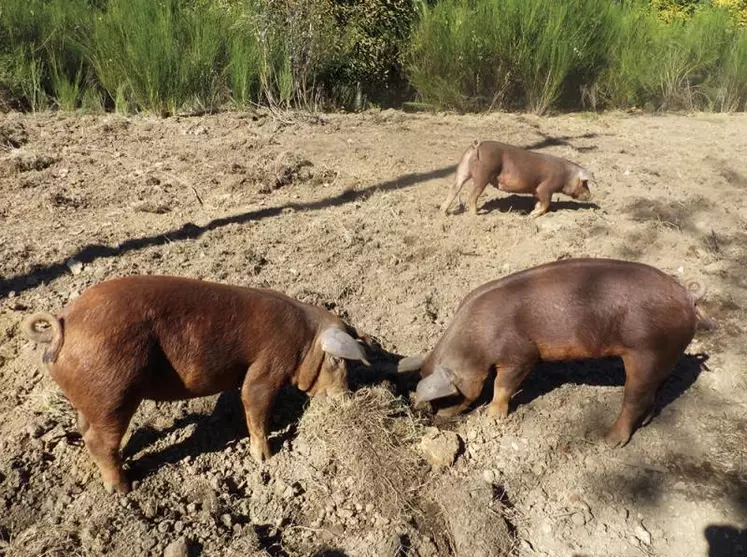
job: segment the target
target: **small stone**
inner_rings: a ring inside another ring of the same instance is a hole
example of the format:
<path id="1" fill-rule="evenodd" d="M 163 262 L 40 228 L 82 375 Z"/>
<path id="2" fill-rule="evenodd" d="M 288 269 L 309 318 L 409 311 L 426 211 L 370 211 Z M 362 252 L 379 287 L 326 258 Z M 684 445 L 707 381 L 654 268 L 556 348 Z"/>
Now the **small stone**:
<path id="1" fill-rule="evenodd" d="M 174 523 L 174 531 L 177 533 L 181 533 L 184 529 L 184 523 L 180 520 L 179 520 Z"/>
<path id="2" fill-rule="evenodd" d="M 74 275 L 78 275 L 82 272 L 83 268 L 83 264 L 79 261 L 75 260 L 73 257 L 66 262 L 66 265 L 70 271 Z"/>
<path id="3" fill-rule="evenodd" d="M 227 513 L 221 516 L 221 521 L 227 528 L 231 528 L 233 523 L 233 519 L 231 515 Z"/>
<path id="4" fill-rule="evenodd" d="M 355 513 L 355 511 L 351 509 L 338 509 L 337 514 L 341 519 L 346 520 L 352 519 Z"/>
<path id="5" fill-rule="evenodd" d="M 574 525 L 579 526 L 583 526 L 586 522 L 584 515 L 582 512 L 576 512 L 571 516 L 571 520 Z"/>
<path id="6" fill-rule="evenodd" d="M 482 474 L 482 478 L 486 483 L 491 485 L 495 483 L 496 476 L 494 471 L 489 469 L 486 469 Z"/>
<path id="7" fill-rule="evenodd" d="M 436 467 L 444 467 L 451 466 L 455 461 L 462 445 L 461 439 L 456 433 L 447 431 L 441 431 L 436 428 L 428 428 L 420 443 L 420 448 L 429 462 Z"/>
<path id="8" fill-rule="evenodd" d="M 157 506 L 154 502 L 145 500 L 142 504 L 141 509 L 142 513 L 145 518 L 150 519 L 154 518 L 157 514 Z"/>
<path id="9" fill-rule="evenodd" d="M 157 545 L 157 540 L 154 538 L 146 538 L 141 542 L 141 546 L 143 550 L 147 551 L 153 548 Z"/>
<path id="10" fill-rule="evenodd" d="M 164 520 L 159 523 L 157 528 L 160 533 L 165 533 L 169 531 L 171 527 L 171 525 L 168 520 Z"/>
<path id="11" fill-rule="evenodd" d="M 651 535 L 642 524 L 643 523 L 638 523 L 634 529 L 634 533 L 635 537 L 639 539 L 643 544 L 647 546 L 651 545 L 652 540 Z"/>
<path id="12" fill-rule="evenodd" d="M 361 512 L 363 510 L 363 506 L 360 504 L 358 503 L 354 505 L 355 509 L 357 512 Z"/>
<path id="13" fill-rule="evenodd" d="M 186 508 L 189 513 L 194 513 L 198 510 L 198 506 L 195 502 L 188 504 Z"/>
<path id="14" fill-rule="evenodd" d="M 163 557 L 188 557 L 189 553 L 189 545 L 186 539 L 182 537 L 169 544 L 165 549 L 163 553 Z"/>
<path id="15" fill-rule="evenodd" d="M 532 468 L 532 472 L 537 476 L 541 475 L 543 473 L 544 469 L 543 465 L 540 463 L 536 463 Z"/>
<path id="16" fill-rule="evenodd" d="M 26 427 L 26 431 L 30 437 L 35 439 L 40 437 L 44 434 L 45 430 L 40 424 L 36 423 L 32 423 Z"/>
<path id="17" fill-rule="evenodd" d="M 474 441 L 477 437 L 478 434 L 476 430 L 474 429 L 470 429 L 467 433 L 467 439 L 470 441 Z"/>

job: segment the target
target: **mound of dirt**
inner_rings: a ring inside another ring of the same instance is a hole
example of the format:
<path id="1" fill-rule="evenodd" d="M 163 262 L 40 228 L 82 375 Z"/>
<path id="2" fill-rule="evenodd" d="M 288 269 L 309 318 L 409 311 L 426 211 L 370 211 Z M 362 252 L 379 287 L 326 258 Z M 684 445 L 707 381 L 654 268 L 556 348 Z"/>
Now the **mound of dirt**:
<path id="1" fill-rule="evenodd" d="M 328 169 L 318 168 L 309 160 L 295 152 L 283 151 L 278 154 L 262 157 L 246 171 L 244 181 L 253 184 L 259 193 L 268 194 L 275 190 L 295 184 L 309 183 L 316 185 L 335 179 L 336 173 Z"/>
<path id="2" fill-rule="evenodd" d="M 445 475 L 431 487 L 429 499 L 435 503 L 441 512 L 441 517 L 448 529 L 448 536 L 453 554 L 457 557 L 498 557 L 511 555 L 514 545 L 508 524 L 503 517 L 505 512 L 496 492 L 497 488 L 480 478 L 464 477 L 460 478 L 449 475 Z"/>
<path id="3" fill-rule="evenodd" d="M 29 139 L 26 129 L 22 122 L 14 121 L 5 121 L 0 123 L 0 149 L 18 148 L 27 143 Z"/>
<path id="4" fill-rule="evenodd" d="M 358 507 L 375 510 L 384 522 L 401 520 L 409 511 L 410 493 L 419 485 L 419 478 L 424 472 L 423 461 L 412 448 L 422 434 L 422 424 L 418 422 L 403 399 L 396 398 L 384 387 L 363 388 L 350 396 L 324 401 L 313 400 L 299 423 L 299 436 L 293 445 L 302 454 L 308 454 L 308 463 L 345 488 L 338 498 L 345 503 L 335 511 L 340 519 L 353 518 Z M 317 495 L 327 498 L 323 491 Z"/>

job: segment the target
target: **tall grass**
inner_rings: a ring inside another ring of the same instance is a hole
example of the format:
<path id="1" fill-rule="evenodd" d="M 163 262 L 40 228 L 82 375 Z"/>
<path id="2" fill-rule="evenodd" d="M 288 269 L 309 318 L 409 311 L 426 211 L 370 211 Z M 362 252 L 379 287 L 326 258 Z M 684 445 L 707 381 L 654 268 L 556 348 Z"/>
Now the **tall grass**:
<path id="1" fill-rule="evenodd" d="M 179 0 L 109 0 L 107 9 L 95 18 L 87 51 L 101 86 L 115 105 L 144 107 L 162 114 L 173 113 L 187 106 L 211 109 L 221 103 L 221 71 L 225 64 L 224 36 L 229 22 L 222 11 L 200 4 L 190 5 Z"/>
<path id="2" fill-rule="evenodd" d="M 422 3 L 410 47 L 408 68 L 410 79 L 423 100 L 443 106 L 464 110 L 484 109 L 496 106 L 527 109 L 540 113 L 552 108 L 578 107 L 584 105 L 619 107 L 641 105 L 654 109 L 687 109 L 744 110 L 747 71 L 744 47 L 747 31 L 737 28 L 728 10 L 703 5 L 691 18 L 676 18 L 668 24 L 645 2 L 612 3 L 607 0 L 443 0 L 431 6 Z"/>
<path id="3" fill-rule="evenodd" d="M 312 109 L 359 108 L 371 103 L 394 103 L 416 97 L 438 106 L 460 110 L 519 109 L 542 113 L 551 110 L 641 106 L 652 110 L 695 109 L 730 111 L 747 109 L 747 26 L 738 27 L 734 11 L 707 3 L 661 16 L 649 0 L 554 0 L 182 0 L 1 0 L 0 5 L 0 108 L 83 110 L 150 111 L 160 114 L 259 104 Z"/>

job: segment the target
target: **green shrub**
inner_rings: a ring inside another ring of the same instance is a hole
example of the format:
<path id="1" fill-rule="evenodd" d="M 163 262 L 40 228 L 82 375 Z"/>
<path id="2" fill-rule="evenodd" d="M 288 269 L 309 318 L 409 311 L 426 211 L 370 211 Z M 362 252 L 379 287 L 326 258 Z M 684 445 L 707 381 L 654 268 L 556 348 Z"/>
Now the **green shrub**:
<path id="1" fill-rule="evenodd" d="M 192 4 L 178 0 L 109 0 L 106 9 L 95 18 L 87 51 L 89 59 L 96 72 L 99 83 L 114 104 L 140 107 L 163 114 L 173 113 L 186 107 L 212 109 L 222 103 L 221 72 L 225 64 L 225 37 L 228 27 L 228 21 L 223 12 L 211 6 L 207 1 Z"/>

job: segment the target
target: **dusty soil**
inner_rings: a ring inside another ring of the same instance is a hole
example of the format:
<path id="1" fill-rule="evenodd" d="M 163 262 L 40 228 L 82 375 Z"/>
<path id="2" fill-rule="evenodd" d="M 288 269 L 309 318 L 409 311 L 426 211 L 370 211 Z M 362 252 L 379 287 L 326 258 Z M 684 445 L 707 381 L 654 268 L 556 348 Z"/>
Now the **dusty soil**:
<path id="1" fill-rule="evenodd" d="M 719 556 L 747 554 L 747 120 L 747 115 L 570 115 L 548 118 L 502 114 L 482 116 L 416 115 L 387 111 L 315 117 L 238 114 L 183 118 L 13 114 L 0 116 L 0 551 L 8 555 L 386 555 Z M 143 403 L 134 419 L 123 451 L 137 488 L 125 498 L 107 495 L 74 427 L 73 412 L 48 375 L 38 368 L 38 353 L 19 333 L 19 322 L 29 311 L 57 310 L 91 284 L 130 273 L 171 274 L 278 289 L 305 301 L 324 305 L 377 338 L 385 352 L 374 357 L 374 370 L 352 369 L 354 396 L 347 401 L 311 401 L 289 389 L 276 411 L 273 441 L 277 455 L 261 467 L 250 459 L 239 399 L 233 394 L 181 403 Z M 720 323 L 716 332 L 699 332 L 668 382 L 654 420 L 621 449 L 609 450 L 598 441 L 619 410 L 624 376 L 620 360 L 539 365 L 515 399 L 509 419 L 493 423 L 480 407 L 457 419 L 440 421 L 409 407 L 404 380 L 392 376 L 396 358 L 432 347 L 466 293 L 483 282 L 544 262 L 575 256 L 613 257 L 646 262 L 675 275 L 699 278 L 709 286 L 703 308 Z M 569 158 L 589 168 L 597 177 L 592 204 L 557 196 L 551 213 L 536 220 L 528 218 L 532 200 L 489 189 L 481 200 L 481 215 L 437 213 L 461 152 L 475 138 L 494 138 Z M 437 468 L 427 463 L 419 441 L 425 435 L 458 435 L 459 454 L 452 466 Z"/>

